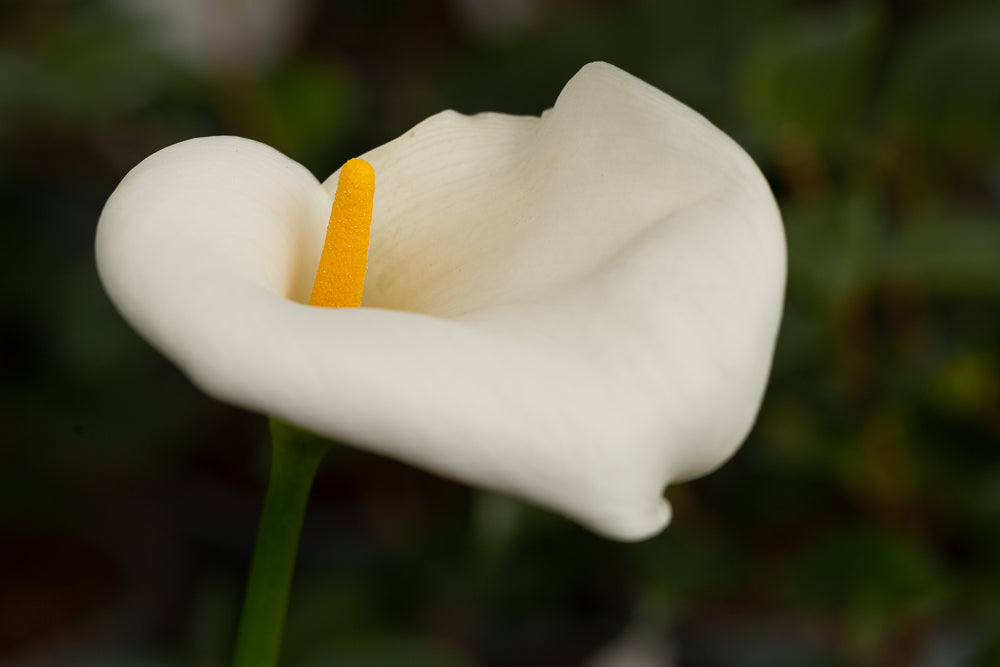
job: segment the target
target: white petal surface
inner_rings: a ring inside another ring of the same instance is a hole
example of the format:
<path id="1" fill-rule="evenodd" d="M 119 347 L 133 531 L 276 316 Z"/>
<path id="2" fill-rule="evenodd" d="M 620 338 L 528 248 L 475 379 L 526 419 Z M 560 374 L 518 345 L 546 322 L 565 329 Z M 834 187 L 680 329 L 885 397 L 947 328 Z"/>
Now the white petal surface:
<path id="1" fill-rule="evenodd" d="M 326 309 L 304 306 L 318 260 L 337 173 L 322 186 L 301 166 L 260 143 L 229 137 L 197 139 L 165 149 L 135 167 L 111 197 L 98 227 L 97 252 L 101 277 L 114 302 L 134 326 L 207 392 L 222 400 L 287 420 L 311 431 L 478 486 L 506 492 L 562 513 L 611 538 L 640 539 L 660 531 L 671 517 L 662 493 L 666 483 L 706 473 L 735 452 L 753 422 L 767 378 L 781 311 L 785 274 L 784 242 L 779 215 L 765 180 L 743 150 L 699 115 L 656 89 L 605 63 L 583 67 L 542 118 L 444 112 L 364 156 L 376 170 L 376 196 L 364 307 L 359 309 Z"/>

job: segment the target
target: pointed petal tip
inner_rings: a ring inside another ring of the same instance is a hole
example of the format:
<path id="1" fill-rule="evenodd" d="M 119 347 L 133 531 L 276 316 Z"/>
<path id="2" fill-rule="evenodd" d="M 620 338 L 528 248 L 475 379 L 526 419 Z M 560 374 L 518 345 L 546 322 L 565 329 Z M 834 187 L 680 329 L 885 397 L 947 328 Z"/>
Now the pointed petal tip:
<path id="1" fill-rule="evenodd" d="M 582 81 L 590 81 L 633 80 L 638 82 L 642 81 L 628 72 L 610 63 L 603 61 L 593 61 L 584 65 L 570 78 L 565 87 L 569 87 Z"/>
<path id="2" fill-rule="evenodd" d="M 653 538 L 664 530 L 672 520 L 672 506 L 666 498 L 659 497 L 655 503 L 644 511 L 630 514 L 626 516 L 605 517 L 592 522 L 581 521 L 584 525 L 588 525 L 596 533 L 613 540 L 624 542 L 638 542 Z"/>

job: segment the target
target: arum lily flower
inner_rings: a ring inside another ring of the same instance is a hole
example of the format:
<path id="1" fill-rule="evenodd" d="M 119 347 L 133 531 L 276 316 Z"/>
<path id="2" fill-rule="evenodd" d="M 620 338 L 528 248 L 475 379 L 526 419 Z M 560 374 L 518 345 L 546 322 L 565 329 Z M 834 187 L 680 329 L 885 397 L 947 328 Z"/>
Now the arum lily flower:
<path id="1" fill-rule="evenodd" d="M 235 137 L 203 137 L 165 148 L 132 169 L 106 204 L 97 233 L 97 263 L 106 291 L 129 322 L 209 395 L 275 417 L 322 436 L 400 460 L 453 479 L 512 495 L 563 514 L 607 537 L 635 541 L 660 532 L 672 514 L 662 494 L 666 485 L 708 473 L 733 454 L 754 422 L 768 376 L 783 303 L 786 252 L 779 213 L 765 179 L 742 149 L 699 114 L 644 82 L 608 64 L 593 62 L 568 81 L 552 108 L 538 117 L 442 112 L 361 157 L 375 168 L 375 188 L 365 288 L 360 308 L 325 308 L 307 305 L 340 172 L 322 184 L 302 166 L 265 145 Z"/>

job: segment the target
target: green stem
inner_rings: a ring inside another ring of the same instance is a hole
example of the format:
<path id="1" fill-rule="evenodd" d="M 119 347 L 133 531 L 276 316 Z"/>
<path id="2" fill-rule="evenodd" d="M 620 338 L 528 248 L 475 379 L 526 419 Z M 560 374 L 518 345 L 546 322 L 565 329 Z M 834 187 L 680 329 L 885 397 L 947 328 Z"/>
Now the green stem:
<path id="1" fill-rule="evenodd" d="M 318 466 L 329 447 L 329 442 L 303 433 L 272 418 L 270 425 L 273 452 L 268 486 L 259 525 L 236 643 L 233 667 L 272 667 L 277 664 L 300 533 L 311 486 Z"/>

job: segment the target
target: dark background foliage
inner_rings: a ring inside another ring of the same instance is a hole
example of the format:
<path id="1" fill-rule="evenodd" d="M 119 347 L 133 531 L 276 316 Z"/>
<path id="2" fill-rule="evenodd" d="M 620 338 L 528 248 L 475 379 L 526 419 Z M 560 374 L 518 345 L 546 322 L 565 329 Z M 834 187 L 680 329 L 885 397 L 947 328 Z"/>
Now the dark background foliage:
<path id="1" fill-rule="evenodd" d="M 130 167 L 164 145 L 198 135 L 237 133 L 272 144 L 324 177 L 346 158 L 390 139 L 437 110 L 539 113 L 580 65 L 597 58 L 615 63 L 694 107 L 746 147 L 768 176 L 785 217 L 790 259 L 787 304 L 772 380 L 757 426 L 736 457 L 712 476 L 667 490 L 676 518 L 664 534 L 636 546 L 607 542 L 555 516 L 346 448 L 337 448 L 323 466 L 308 517 L 288 627 L 284 664 L 555 666 L 648 664 L 593 658 L 614 641 L 662 665 L 1000 665 L 1000 69 L 1000 9 L 995 2 L 767 0 L 635 1 L 508 0 L 242 3 L 280 9 L 254 29 L 226 13 L 240 3 L 204 2 L 212 16 L 184 24 L 140 10 L 156 2 L 43 0 L 0 5 L 0 665 L 222 665 L 227 660 L 268 459 L 263 419 L 208 400 L 124 324 L 101 291 L 92 259 L 95 225 L 104 201 Z"/>

